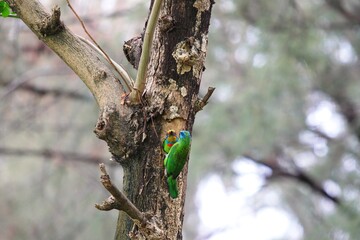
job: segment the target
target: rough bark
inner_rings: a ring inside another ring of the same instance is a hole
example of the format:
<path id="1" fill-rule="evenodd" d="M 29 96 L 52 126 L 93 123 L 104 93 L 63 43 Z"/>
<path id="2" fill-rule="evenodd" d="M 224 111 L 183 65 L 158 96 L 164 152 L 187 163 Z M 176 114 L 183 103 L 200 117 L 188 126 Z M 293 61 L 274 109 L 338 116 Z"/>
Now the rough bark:
<path id="1" fill-rule="evenodd" d="M 179 197 L 174 200 L 169 197 L 164 172 L 163 162 L 164 156 L 161 146 L 161 142 L 167 129 L 173 129 L 178 132 L 183 129 L 192 130 L 199 100 L 198 95 L 207 47 L 208 33 L 212 4 L 211 0 L 198 0 L 194 1 L 182 0 L 164 0 L 160 15 L 160 21 L 156 27 L 145 89 L 140 105 L 123 105 L 121 99 L 123 93 L 119 82 L 111 71 L 99 60 L 94 52 L 67 29 L 60 20 L 60 10 L 55 7 L 52 14 L 48 14 L 43 8 L 40 3 L 34 0 L 8 0 L 11 6 L 34 33 L 66 62 L 84 82 L 93 94 L 99 105 L 100 114 L 94 131 L 99 138 L 106 141 L 115 160 L 121 164 L 124 169 L 124 192 L 137 208 L 146 213 L 165 234 L 160 239 L 182 239 L 182 226 L 183 222 L 187 169 L 187 164 L 178 179 Z M 124 212 L 120 212 L 117 227 L 115 239 L 126 239 L 129 235 L 136 239 L 143 239 L 143 234 L 134 227 L 134 223 Z"/>
<path id="2" fill-rule="evenodd" d="M 160 15 L 161 20 L 171 21 L 170 26 L 161 21 L 156 30 L 148 72 L 146 88 L 144 96 L 145 112 L 144 117 L 147 121 L 146 138 L 138 152 L 138 157 L 128 165 L 124 165 L 124 189 L 128 196 L 141 210 L 149 212 L 160 220 L 160 228 L 165 230 L 166 239 L 182 239 L 182 226 L 183 220 L 187 170 L 187 165 L 180 176 L 179 185 L 180 197 L 173 201 L 169 196 L 164 174 L 163 161 L 164 155 L 161 148 L 161 142 L 167 129 L 173 129 L 178 132 L 183 129 L 191 130 L 194 122 L 196 103 L 198 99 L 198 94 L 207 46 L 207 37 L 212 3 L 208 1 L 184 1 L 165 1 Z M 117 239 L 121 239 L 132 228 L 132 223 L 124 213 L 120 213 L 118 223 Z"/>

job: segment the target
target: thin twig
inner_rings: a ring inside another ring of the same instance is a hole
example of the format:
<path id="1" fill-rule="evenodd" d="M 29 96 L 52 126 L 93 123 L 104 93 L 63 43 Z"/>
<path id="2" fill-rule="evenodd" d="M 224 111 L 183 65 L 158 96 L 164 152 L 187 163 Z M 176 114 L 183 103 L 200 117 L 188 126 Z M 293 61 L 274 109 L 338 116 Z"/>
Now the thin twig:
<path id="1" fill-rule="evenodd" d="M 104 52 L 99 50 L 95 45 L 86 39 L 78 35 L 76 36 L 82 41 L 95 50 L 104 58 L 111 64 L 112 62 L 112 65 L 115 69 L 120 75 L 121 78 L 124 79 L 125 82 L 127 86 L 132 85 L 130 86 L 134 85 L 132 78 L 130 76 L 122 66 L 116 62 L 111 58 L 104 54 Z M 129 92 L 131 89 L 132 88 L 129 88 Z M 111 62 L 111 63 L 109 62 L 110 60 Z"/>
<path id="2" fill-rule="evenodd" d="M 107 54 L 100 46 L 95 40 L 89 32 L 88 32 L 86 27 L 84 23 L 80 17 L 74 9 L 71 4 L 69 0 L 66 0 L 69 7 L 79 21 L 83 28 L 85 32 L 92 41 L 96 46 L 105 56 L 105 57 L 107 60 L 113 67 L 123 79 L 126 85 L 129 90 L 132 88 L 128 85 L 131 83 L 127 81 L 129 80 L 123 77 L 123 76 L 114 64 L 110 57 Z M 126 91 L 120 81 L 120 83 L 125 93 Z"/>
<path id="3" fill-rule="evenodd" d="M 119 10 L 109 13 L 100 12 L 86 16 L 82 16 L 82 19 L 84 23 L 91 23 L 97 21 L 98 21 L 99 18 L 103 19 L 110 18 L 116 18 L 125 16 L 125 13 L 128 13 L 131 9 L 129 8 L 127 9 L 123 9 Z M 78 20 L 76 17 L 70 17 L 65 20 L 65 21 L 67 24 L 68 25 L 77 24 Z"/>
<path id="4" fill-rule="evenodd" d="M 100 162 L 99 166 L 101 173 L 101 182 L 103 185 L 115 199 L 116 199 L 117 203 L 111 203 L 111 199 L 109 203 L 113 204 L 114 208 L 121 210 L 125 212 L 134 220 L 138 220 L 141 224 L 145 225 L 147 221 L 147 220 L 144 213 L 143 213 L 138 209 L 136 207 L 115 185 L 113 185 L 107 172 L 104 164 Z M 102 205 L 96 204 L 97 209 L 104 210 L 98 207 Z M 111 210 L 109 209 L 103 209 L 106 210 Z"/>
<path id="5" fill-rule="evenodd" d="M 155 29 L 158 19 L 162 2 L 162 0 L 155 0 L 152 7 L 147 27 L 146 27 L 140 60 L 137 75 L 134 86 L 134 88 L 130 94 L 130 101 L 137 104 L 140 100 L 141 95 L 145 89 L 146 77 L 147 70 L 150 57 L 149 58 L 152 46 L 153 38 Z"/>

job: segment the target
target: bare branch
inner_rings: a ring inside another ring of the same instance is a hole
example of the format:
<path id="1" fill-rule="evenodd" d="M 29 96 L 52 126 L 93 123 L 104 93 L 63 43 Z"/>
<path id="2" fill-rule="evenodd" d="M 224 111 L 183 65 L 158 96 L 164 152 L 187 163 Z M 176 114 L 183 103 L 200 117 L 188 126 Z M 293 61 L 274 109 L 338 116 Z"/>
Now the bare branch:
<path id="1" fill-rule="evenodd" d="M 50 77 L 67 75 L 70 74 L 63 69 L 49 69 L 45 68 L 41 67 L 43 68 L 34 68 L 24 72 L 24 73 L 9 81 L 0 81 L 0 85 L 4 87 L 3 92 L 0 96 L 0 101 L 4 99 L 8 96 L 18 88 L 30 91 L 32 91 L 31 87 L 33 86 L 27 83 L 37 77 Z"/>
<path id="2" fill-rule="evenodd" d="M 195 108 L 195 112 L 197 112 L 203 109 L 207 104 L 209 99 L 212 95 L 215 90 L 215 88 L 213 87 L 209 87 L 207 92 L 203 98 L 202 99 L 198 99 L 198 101 L 196 103 Z"/>
<path id="3" fill-rule="evenodd" d="M 119 75 L 123 80 L 126 86 L 128 91 L 131 91 L 133 85 L 134 85 L 133 80 L 130 76 L 128 72 L 119 64 L 111 58 L 101 49 L 97 48 L 97 46 L 96 46 L 86 39 L 78 35 L 77 35 L 82 41 L 92 48 L 102 56 L 105 60 L 109 62 L 109 63 Z M 124 91 L 126 90 L 124 89 L 123 89 Z"/>
<path id="4" fill-rule="evenodd" d="M 88 96 L 74 91 L 69 91 L 58 89 L 48 89 L 42 88 L 27 84 L 25 84 L 19 88 L 22 90 L 30 91 L 40 96 L 49 95 L 53 95 L 56 97 L 62 97 L 75 99 L 82 100 L 90 100 L 92 99 Z"/>
<path id="5" fill-rule="evenodd" d="M 33 156 L 38 157 L 42 157 L 48 159 L 58 158 L 65 161 L 76 161 L 80 162 L 98 164 L 104 160 L 101 158 L 88 155 L 83 155 L 78 153 L 61 151 L 57 151 L 49 149 L 38 150 L 30 149 L 23 149 L 11 148 L 0 146 L 0 155 L 16 156 L 23 157 Z"/>
<path id="6" fill-rule="evenodd" d="M 210 87 L 209 86 L 208 91 L 204 97 L 203 97 L 202 101 L 204 105 L 205 106 L 208 102 L 209 99 L 213 93 L 215 89 L 214 87 Z"/>
<path id="7" fill-rule="evenodd" d="M 80 39 L 92 47 L 96 50 L 98 49 L 100 50 L 99 52 L 112 66 L 123 79 L 128 90 L 130 90 L 131 89 L 130 84 L 131 80 L 130 82 L 129 76 L 125 70 L 121 67 L 119 68 L 121 69 L 120 71 L 118 70 L 119 66 L 117 63 L 115 66 L 114 62 L 100 46 L 95 40 L 89 32 L 88 32 L 86 27 L 84 23 L 80 17 L 74 9 L 71 4 L 69 0 L 66 0 L 68 4 L 69 7 L 81 24 L 82 27 L 86 33 L 92 41 L 96 46 L 96 48 L 90 43 L 88 43 L 85 39 L 85 42 L 83 38 Z M 123 87 L 124 93 L 125 91 L 124 87 L 121 83 L 121 86 Z M 125 72 L 126 74 L 123 73 Z"/>
<path id="8" fill-rule="evenodd" d="M 164 231 L 158 227 L 159 224 L 156 217 L 152 217 L 150 214 L 146 214 L 140 211 L 111 181 L 104 164 L 100 162 L 99 166 L 101 173 L 101 182 L 103 185 L 109 192 L 112 195 L 109 197 L 100 204 L 95 204 L 96 208 L 103 211 L 108 211 L 114 209 L 120 210 L 125 212 L 134 222 L 138 226 L 128 233 L 131 239 L 164 239 Z"/>
<path id="9" fill-rule="evenodd" d="M 148 24 L 145 31 L 144 39 L 142 49 L 142 53 L 140 59 L 139 66 L 136 79 L 135 81 L 134 88 L 129 96 L 131 103 L 140 103 L 140 98 L 144 90 L 146 81 L 146 76 L 150 54 L 152 46 L 153 37 L 155 29 L 159 16 L 162 0 L 155 0 L 151 11 Z"/>
<path id="10" fill-rule="evenodd" d="M 60 89 L 48 89 L 39 87 L 29 84 L 23 84 L 19 86 L 18 85 L 17 89 L 27 91 L 39 96 L 40 97 L 47 95 L 52 95 L 55 97 L 62 97 L 74 99 L 79 100 L 91 100 L 91 98 L 83 94 L 73 91 L 68 91 Z M 4 96 L 0 96 L 0 100 L 5 98 L 9 96 L 12 91 L 8 92 L 5 93 Z M 0 85 L 2 85 L 1 82 Z"/>
<path id="11" fill-rule="evenodd" d="M 272 170 L 272 173 L 266 178 L 270 179 L 274 179 L 278 177 L 283 177 L 288 178 L 299 181 L 299 182 L 304 184 L 314 191 L 318 193 L 324 197 L 330 200 L 337 205 L 341 204 L 340 203 L 340 199 L 337 197 L 331 195 L 327 192 L 325 190 L 320 184 L 297 166 L 295 165 L 296 168 L 294 173 L 290 172 L 290 171 L 285 169 L 277 164 L 272 164 L 268 163 L 265 161 L 259 160 L 247 154 L 242 155 L 247 159 L 251 160 L 256 163 L 268 167 Z"/>
<path id="12" fill-rule="evenodd" d="M 330 8 L 331 7 L 334 10 L 342 15 L 343 17 L 351 22 L 360 23 L 360 16 L 357 15 L 347 10 L 342 3 L 342 1 L 336 0 L 326 0 L 326 2 Z"/>
<path id="13" fill-rule="evenodd" d="M 106 199 L 100 204 L 95 204 L 95 206 L 98 210 L 105 211 L 109 211 L 114 209 L 121 210 L 121 206 L 117 200 L 111 195 L 111 196 Z"/>
<path id="14" fill-rule="evenodd" d="M 91 91 L 100 107 L 101 108 L 105 106 L 109 103 L 115 103 L 120 109 L 120 103 L 119 98 L 124 92 L 121 88 L 120 83 L 108 67 L 100 60 L 93 50 L 79 40 L 66 26 L 59 28 L 57 32 L 51 32 L 51 35 L 42 33 L 41 29 L 45 29 L 47 19 L 57 19 L 47 12 L 38 0 L 29 0 L 25 1 L 17 0 L 8 0 L 11 7 L 17 14 L 22 21 L 51 49 L 63 59 L 66 64 L 75 72 Z M 29 9 L 36 9 L 36 11 L 29 11 Z"/>
<path id="15" fill-rule="evenodd" d="M 145 214 L 138 210 L 128 198 L 114 185 L 112 183 L 110 179 L 110 177 L 107 173 L 104 163 L 100 163 L 99 166 L 101 173 L 101 182 L 105 188 L 109 191 L 116 200 L 119 203 L 115 204 L 112 204 L 118 206 L 121 210 L 127 213 L 133 220 L 137 220 L 142 224 L 146 224 L 147 218 L 146 220 Z"/>

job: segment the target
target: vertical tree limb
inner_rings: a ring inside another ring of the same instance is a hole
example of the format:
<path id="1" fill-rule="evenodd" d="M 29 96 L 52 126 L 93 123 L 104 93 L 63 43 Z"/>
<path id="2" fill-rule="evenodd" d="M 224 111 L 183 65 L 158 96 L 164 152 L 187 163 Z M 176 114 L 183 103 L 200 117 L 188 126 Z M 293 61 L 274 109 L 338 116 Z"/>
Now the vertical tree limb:
<path id="1" fill-rule="evenodd" d="M 140 98 L 145 88 L 147 70 L 150 57 L 150 53 L 152 48 L 152 44 L 154 33 L 157 23 L 159 16 L 162 0 L 155 0 L 151 11 L 147 27 L 146 27 L 143 44 L 142 49 L 142 53 L 140 59 L 139 66 L 136 79 L 135 81 L 134 88 L 130 94 L 129 98 L 132 103 L 140 103 Z"/>

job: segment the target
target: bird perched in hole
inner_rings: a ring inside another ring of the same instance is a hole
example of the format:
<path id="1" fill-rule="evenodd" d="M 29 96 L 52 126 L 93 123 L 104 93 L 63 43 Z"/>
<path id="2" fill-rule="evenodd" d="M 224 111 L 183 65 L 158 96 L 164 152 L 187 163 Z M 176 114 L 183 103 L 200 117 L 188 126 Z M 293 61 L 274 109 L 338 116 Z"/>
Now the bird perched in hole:
<path id="1" fill-rule="evenodd" d="M 168 187 L 171 198 L 177 198 L 178 196 L 177 182 L 176 180 L 183 168 L 189 155 L 191 142 L 191 136 L 189 131 L 181 131 L 179 135 L 179 139 L 171 148 L 164 161 L 166 171 Z"/>
<path id="2" fill-rule="evenodd" d="M 163 148 L 166 153 L 170 153 L 169 152 L 171 148 L 178 140 L 176 133 L 174 130 L 169 130 L 169 132 L 168 130 L 165 138 L 163 142 Z"/>

